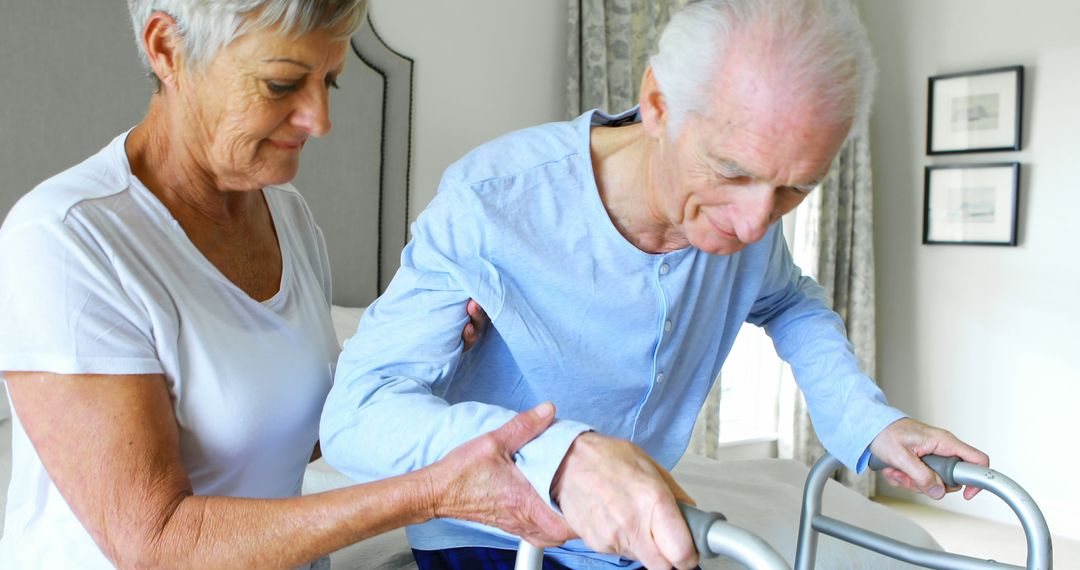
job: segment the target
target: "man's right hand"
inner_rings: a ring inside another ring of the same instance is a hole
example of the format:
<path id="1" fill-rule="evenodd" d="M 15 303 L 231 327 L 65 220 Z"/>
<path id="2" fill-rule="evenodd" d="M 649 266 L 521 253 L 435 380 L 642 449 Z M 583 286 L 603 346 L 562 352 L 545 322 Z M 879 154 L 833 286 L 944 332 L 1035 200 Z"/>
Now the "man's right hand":
<path id="1" fill-rule="evenodd" d="M 675 502 L 694 503 L 669 474 L 638 447 L 627 441 L 589 432 L 581 435 L 575 440 L 556 474 L 552 484 L 552 496 L 559 505 L 568 523 L 593 550 L 617 554 L 637 560 L 650 569 L 690 569 L 698 564 L 698 555 L 686 524 Z"/>

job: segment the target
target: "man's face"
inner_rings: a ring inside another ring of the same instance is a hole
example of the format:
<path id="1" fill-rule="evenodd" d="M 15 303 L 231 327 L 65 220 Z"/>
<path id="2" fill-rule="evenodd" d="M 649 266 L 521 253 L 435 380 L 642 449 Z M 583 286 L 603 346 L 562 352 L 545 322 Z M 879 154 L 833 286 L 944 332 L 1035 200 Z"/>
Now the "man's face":
<path id="1" fill-rule="evenodd" d="M 726 64 L 707 114 L 690 116 L 684 123 L 676 139 L 666 136 L 663 141 L 667 188 L 661 190 L 669 218 L 676 223 L 691 244 L 707 252 L 720 255 L 732 254 L 762 238 L 770 225 L 797 206 L 826 175 L 850 128 L 850 121 L 824 119 L 837 114 L 826 101 L 807 92 L 795 92 L 782 82 L 765 80 L 766 75 L 751 66 L 740 66 L 738 60 Z"/>

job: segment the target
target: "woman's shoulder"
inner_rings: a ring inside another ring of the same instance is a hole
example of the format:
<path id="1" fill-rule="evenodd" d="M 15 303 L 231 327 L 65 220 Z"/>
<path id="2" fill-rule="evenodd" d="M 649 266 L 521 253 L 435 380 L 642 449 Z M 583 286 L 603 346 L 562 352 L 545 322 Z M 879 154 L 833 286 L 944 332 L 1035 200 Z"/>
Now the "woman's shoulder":
<path id="1" fill-rule="evenodd" d="M 264 187 L 263 192 L 268 204 L 277 220 L 287 220 L 290 225 L 305 232 L 316 226 L 314 218 L 310 208 L 298 190 L 290 183 L 282 184 Z"/>
<path id="2" fill-rule="evenodd" d="M 83 203 L 110 197 L 127 190 L 130 186 L 130 171 L 116 158 L 117 144 L 122 148 L 122 135 L 100 151 L 81 162 L 43 181 L 17 201 L 10 211 L 3 224 L 6 229 L 28 223 L 37 224 L 63 224 L 73 209 Z"/>

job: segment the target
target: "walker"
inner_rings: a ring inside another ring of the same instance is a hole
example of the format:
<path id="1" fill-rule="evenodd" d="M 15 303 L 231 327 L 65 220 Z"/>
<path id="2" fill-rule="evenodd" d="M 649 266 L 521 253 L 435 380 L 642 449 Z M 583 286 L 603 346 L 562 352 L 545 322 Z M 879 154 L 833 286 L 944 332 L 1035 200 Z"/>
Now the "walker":
<path id="1" fill-rule="evenodd" d="M 822 495 L 826 482 L 843 464 L 827 453 L 813 467 L 808 474 L 804 492 L 794 570 L 812 570 L 815 566 L 818 532 L 895 559 L 922 567 L 940 570 L 998 570 L 1007 569 L 1052 570 L 1052 550 L 1051 537 L 1043 514 L 1027 492 L 1009 478 L 993 470 L 951 458 L 929 455 L 921 459 L 940 476 L 947 487 L 972 484 L 999 497 L 1010 506 L 1022 524 L 1027 542 L 1027 561 L 1024 567 L 913 546 L 821 515 Z M 761 538 L 728 522 L 722 514 L 705 512 L 690 506 L 679 504 L 701 558 L 728 557 L 751 570 L 791 570 L 785 560 Z M 516 570 L 542 570 L 543 550 L 521 540 L 516 560 Z M 876 471 L 887 467 L 875 457 L 871 457 L 869 467 Z"/>

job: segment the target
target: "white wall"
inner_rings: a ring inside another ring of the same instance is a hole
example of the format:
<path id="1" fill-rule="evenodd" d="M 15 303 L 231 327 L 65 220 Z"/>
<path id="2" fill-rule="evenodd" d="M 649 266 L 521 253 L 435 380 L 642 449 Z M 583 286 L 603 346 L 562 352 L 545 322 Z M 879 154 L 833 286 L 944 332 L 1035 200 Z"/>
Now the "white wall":
<path id="1" fill-rule="evenodd" d="M 504 0 L 463 0 L 455 2 L 433 2 L 429 0 L 370 0 L 370 13 L 377 32 L 394 49 L 415 59 L 414 142 L 411 220 L 432 200 L 444 169 L 473 147 L 509 131 L 536 124 L 563 119 L 566 64 L 567 0 L 537 0 L 526 2 L 508 2 Z"/>
<path id="2" fill-rule="evenodd" d="M 876 213 L 879 381 L 893 403 L 919 419 L 946 427 L 990 453 L 993 466 L 1024 485 L 1042 507 L 1055 534 L 1080 539 L 1080 486 L 1074 482 L 1080 467 L 1077 438 L 1080 434 L 1080 242 L 1076 231 L 1080 188 L 1080 3 L 1073 0 L 863 0 L 861 9 L 882 71 L 872 128 Z M 1024 64 L 1026 73 L 1023 151 L 934 158 L 925 155 L 927 76 L 1015 64 Z M 921 246 L 922 169 L 927 164 L 1007 161 L 1022 162 L 1019 247 Z M 991 496 L 979 497 L 970 504 L 951 496 L 942 507 L 1001 520 L 1015 520 L 1005 506 Z"/>

